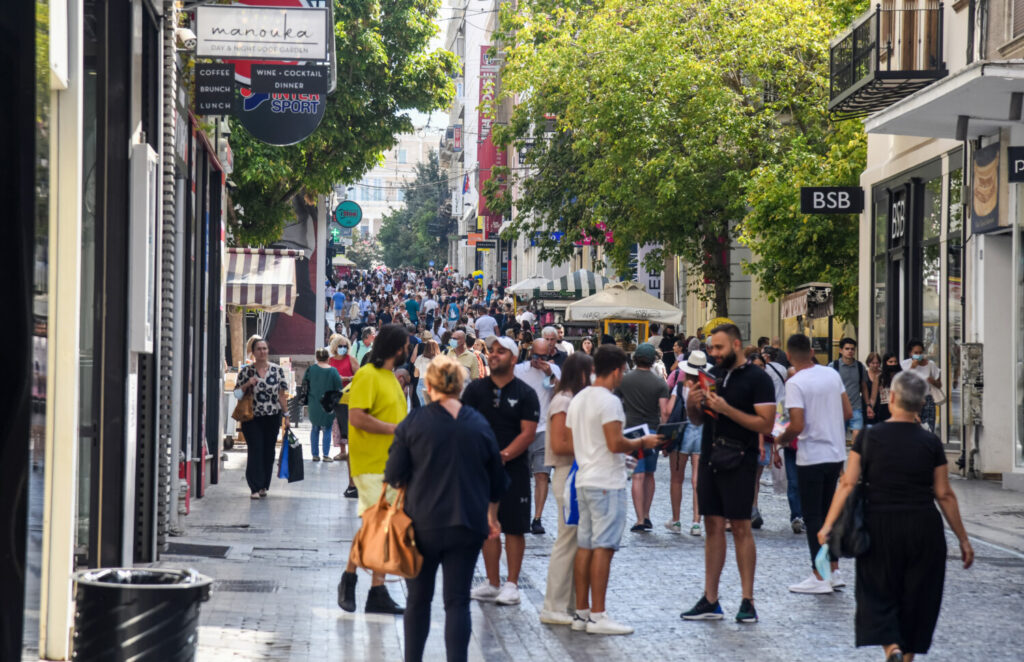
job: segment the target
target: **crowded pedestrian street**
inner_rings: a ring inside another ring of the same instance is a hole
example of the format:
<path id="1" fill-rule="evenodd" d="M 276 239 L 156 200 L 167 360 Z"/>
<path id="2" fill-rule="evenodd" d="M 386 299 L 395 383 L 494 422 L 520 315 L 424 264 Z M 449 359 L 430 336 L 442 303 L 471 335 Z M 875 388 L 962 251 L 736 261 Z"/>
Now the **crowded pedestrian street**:
<path id="1" fill-rule="evenodd" d="M 728 619 L 718 622 L 684 622 L 678 617 L 700 591 L 703 573 L 703 539 L 686 535 L 672 535 L 659 525 L 668 518 L 668 466 L 658 470 L 652 519 L 660 524 L 650 533 L 626 533 L 610 580 L 609 599 L 618 618 L 637 627 L 630 637 L 602 637 L 539 623 L 552 535 L 528 535 L 521 587 L 523 599 L 518 607 L 473 603 L 469 660 L 494 662 L 631 660 L 647 662 L 675 660 L 761 660 L 765 662 L 830 659 L 856 661 L 877 659 L 877 652 L 853 647 L 854 586 L 830 595 L 801 595 L 788 592 L 785 586 L 803 578 L 806 555 L 804 538 L 791 532 L 784 498 L 765 485 L 760 496 L 764 525 L 757 533 L 758 561 L 756 591 L 760 621 L 753 629 Z M 350 542 L 359 525 L 355 500 L 342 497 L 347 481 L 344 463 L 307 464 L 305 480 L 291 485 L 277 479 L 264 500 L 250 502 L 244 480 L 245 450 L 237 447 L 228 452 L 219 489 L 193 507 L 188 535 L 175 539 L 160 564 L 171 567 L 190 566 L 216 579 L 210 601 L 203 605 L 199 630 L 199 662 L 246 661 L 401 660 L 404 632 L 401 616 L 341 612 L 336 603 L 336 586 L 346 561 Z M 951 557 L 941 615 L 930 659 L 986 662 L 1019 660 L 1019 601 L 1024 589 L 1024 532 L 1018 504 L 995 489 L 955 482 L 969 530 L 989 519 L 984 513 L 1004 511 L 987 528 L 1005 544 L 993 545 L 976 539 L 977 561 L 970 571 L 959 569 Z M 444 611 L 440 593 L 434 597 L 431 631 L 424 660 L 444 659 Z M 722 602 L 727 610 L 739 603 L 739 581 L 730 553 L 722 581 Z M 549 532 L 557 528 L 553 498 L 545 508 L 544 525 Z M 393 582 L 389 588 L 396 601 L 404 603 L 404 582 Z M 368 583 L 362 579 L 357 602 L 362 603 Z M 297 434 L 305 443 L 309 427 L 303 424 Z M 475 572 L 477 582 L 484 576 L 482 561 Z M 951 550 L 956 541 L 947 534 Z"/>

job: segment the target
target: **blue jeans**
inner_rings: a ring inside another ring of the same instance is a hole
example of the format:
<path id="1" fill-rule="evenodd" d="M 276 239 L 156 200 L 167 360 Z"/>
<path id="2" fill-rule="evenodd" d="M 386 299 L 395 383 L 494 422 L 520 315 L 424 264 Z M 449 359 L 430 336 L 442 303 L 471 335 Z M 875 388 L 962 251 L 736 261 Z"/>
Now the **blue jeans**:
<path id="1" fill-rule="evenodd" d="M 791 448 L 784 448 L 783 450 L 786 474 L 787 478 L 787 496 L 789 504 L 791 521 L 794 519 L 803 517 L 802 512 L 799 490 L 796 461 L 797 451 Z"/>
<path id="2" fill-rule="evenodd" d="M 330 425 L 322 427 L 316 425 L 312 425 L 310 438 L 312 457 L 320 457 L 319 445 L 322 445 L 324 457 L 329 456 L 332 440 L 332 428 Z"/>

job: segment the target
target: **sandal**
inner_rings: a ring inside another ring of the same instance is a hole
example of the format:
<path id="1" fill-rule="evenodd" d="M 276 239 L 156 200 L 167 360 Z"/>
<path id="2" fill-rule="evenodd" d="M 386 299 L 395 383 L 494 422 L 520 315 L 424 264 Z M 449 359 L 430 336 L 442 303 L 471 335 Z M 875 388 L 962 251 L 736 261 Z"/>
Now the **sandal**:
<path id="1" fill-rule="evenodd" d="M 901 650 L 897 647 L 890 652 L 886 659 L 886 662 L 903 662 L 903 654 Z"/>

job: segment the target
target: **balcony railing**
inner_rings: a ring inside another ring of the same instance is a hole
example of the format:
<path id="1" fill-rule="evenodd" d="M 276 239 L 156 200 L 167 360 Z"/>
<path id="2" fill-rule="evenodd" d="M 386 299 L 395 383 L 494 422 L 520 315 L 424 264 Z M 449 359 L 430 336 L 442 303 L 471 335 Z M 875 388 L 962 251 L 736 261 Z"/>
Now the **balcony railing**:
<path id="1" fill-rule="evenodd" d="M 891 0 L 885 6 L 880 5 L 860 18 L 841 36 L 832 42 L 830 49 L 830 98 L 828 108 L 832 117 L 839 119 L 864 116 L 885 108 L 947 75 L 943 54 L 943 3 L 929 3 L 924 7 L 896 8 Z"/>

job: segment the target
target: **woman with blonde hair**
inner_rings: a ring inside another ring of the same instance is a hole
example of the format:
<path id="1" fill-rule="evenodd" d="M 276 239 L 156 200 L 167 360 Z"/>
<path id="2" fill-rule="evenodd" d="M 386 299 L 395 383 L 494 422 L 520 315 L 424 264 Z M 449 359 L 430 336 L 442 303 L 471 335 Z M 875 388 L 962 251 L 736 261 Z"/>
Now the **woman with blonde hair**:
<path id="1" fill-rule="evenodd" d="M 253 349 L 254 345 L 257 341 L 263 340 L 262 335 L 254 334 L 248 338 L 245 347 L 245 361 L 248 365 L 255 362 Z"/>
<path id="2" fill-rule="evenodd" d="M 404 617 L 405 661 L 422 661 L 431 623 L 430 610 L 438 567 L 443 568 L 443 589 L 446 618 L 444 639 L 448 660 L 466 660 L 471 633 L 470 588 L 483 541 L 501 534 L 497 516 L 498 504 L 506 489 L 507 479 L 493 431 L 485 418 L 471 407 L 462 405 L 459 399 L 464 384 L 464 367 L 453 358 L 439 354 L 430 361 L 425 373 L 426 391 L 431 403 L 415 409 L 397 426 L 385 470 L 385 481 L 406 488 L 405 510 L 413 522 L 417 547 L 423 556 L 423 565 L 418 577 L 407 579 L 408 596 Z"/>
<path id="3" fill-rule="evenodd" d="M 342 389 L 348 386 L 360 366 L 351 353 L 349 339 L 337 333 L 331 339 L 329 346 L 330 357 L 327 362 L 331 367 L 335 368 L 341 377 Z M 347 446 L 348 422 L 348 405 L 339 403 L 334 410 L 335 415 L 332 429 L 334 445 L 339 447 L 339 453 L 332 459 L 340 461 L 348 459 Z M 346 497 L 355 498 L 356 490 L 349 471 L 349 485 L 345 492 Z"/>

